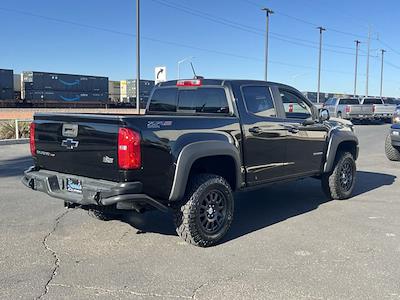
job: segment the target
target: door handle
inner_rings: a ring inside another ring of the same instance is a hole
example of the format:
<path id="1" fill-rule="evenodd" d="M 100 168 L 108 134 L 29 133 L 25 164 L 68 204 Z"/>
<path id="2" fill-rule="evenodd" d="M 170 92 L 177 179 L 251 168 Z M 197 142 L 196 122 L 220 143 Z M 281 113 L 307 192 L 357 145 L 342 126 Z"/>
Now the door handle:
<path id="1" fill-rule="evenodd" d="M 299 129 L 295 127 L 291 127 L 293 128 L 288 128 L 288 130 L 290 133 L 297 134 L 299 131 Z"/>
<path id="2" fill-rule="evenodd" d="M 262 129 L 259 127 L 253 127 L 249 129 L 249 132 L 255 135 L 262 133 Z"/>
<path id="3" fill-rule="evenodd" d="M 294 126 L 285 125 L 284 128 L 289 132 L 295 134 L 299 132 L 299 128 L 298 128 Z"/>

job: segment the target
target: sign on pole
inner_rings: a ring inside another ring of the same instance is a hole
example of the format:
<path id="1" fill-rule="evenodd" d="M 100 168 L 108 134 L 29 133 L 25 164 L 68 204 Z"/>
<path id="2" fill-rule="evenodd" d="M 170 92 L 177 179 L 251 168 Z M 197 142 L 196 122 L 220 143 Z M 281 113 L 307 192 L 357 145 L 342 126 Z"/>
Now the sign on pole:
<path id="1" fill-rule="evenodd" d="M 165 66 L 161 67 L 156 67 L 155 70 L 155 84 L 159 84 L 158 83 L 167 81 L 167 70 Z"/>

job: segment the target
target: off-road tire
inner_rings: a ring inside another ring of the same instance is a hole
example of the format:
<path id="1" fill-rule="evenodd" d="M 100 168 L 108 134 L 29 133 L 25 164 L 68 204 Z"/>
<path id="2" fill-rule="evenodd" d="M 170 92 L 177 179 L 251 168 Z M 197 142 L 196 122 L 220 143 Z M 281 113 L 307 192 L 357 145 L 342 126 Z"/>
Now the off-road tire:
<path id="1" fill-rule="evenodd" d="M 387 135 L 385 142 L 385 153 L 388 159 L 392 161 L 400 161 L 400 148 L 396 147 L 393 146 L 392 143 L 390 135 Z"/>
<path id="2" fill-rule="evenodd" d="M 350 198 L 352 194 L 355 185 L 356 175 L 356 167 L 355 160 L 352 154 L 348 152 L 337 152 L 334 164 L 333 171 L 322 175 L 321 182 L 322 188 L 326 196 L 330 199 L 338 200 L 342 200 Z M 344 173 L 346 177 L 342 177 Z"/>
<path id="3" fill-rule="evenodd" d="M 176 230 L 179 236 L 187 242 L 193 245 L 203 247 L 208 247 L 214 245 L 222 239 L 229 229 L 233 219 L 234 205 L 234 199 L 232 190 L 229 184 L 223 177 L 210 174 L 201 174 L 193 177 L 189 183 L 184 200 L 181 205 L 174 210 L 174 219 Z M 213 226 L 219 224 L 213 231 L 206 228 L 208 225 Z M 208 218 L 210 210 L 212 218 Z"/>

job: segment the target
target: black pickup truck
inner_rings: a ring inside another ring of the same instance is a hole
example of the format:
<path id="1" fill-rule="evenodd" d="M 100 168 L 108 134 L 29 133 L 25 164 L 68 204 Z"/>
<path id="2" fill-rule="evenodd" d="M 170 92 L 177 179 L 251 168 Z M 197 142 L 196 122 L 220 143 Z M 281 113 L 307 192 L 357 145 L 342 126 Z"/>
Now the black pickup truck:
<path id="1" fill-rule="evenodd" d="M 76 206 L 86 209 L 93 209 L 104 214 L 113 210 L 135 210 L 139 212 L 154 208 L 164 211 L 173 210 L 177 233 L 189 243 L 204 247 L 217 243 L 229 229 L 234 215 L 234 201 L 233 192 L 260 187 L 273 183 L 310 177 L 320 178 L 325 194 L 332 199 L 345 199 L 350 197 L 355 183 L 358 142 L 352 127 L 339 120 L 330 120 L 328 110 L 319 110 L 296 89 L 282 84 L 250 80 L 226 80 L 196 79 L 165 82 L 157 85 L 150 96 L 145 115 L 65 114 L 35 114 L 31 129 L 30 145 L 35 165 L 25 172 L 22 182 L 31 189 L 47 193 L 52 197 L 61 199 L 69 206 Z"/>
<path id="2" fill-rule="evenodd" d="M 392 161 L 400 161 L 400 124 L 393 124 L 390 129 L 390 133 L 387 136 L 385 142 L 385 153 L 388 159 Z"/>

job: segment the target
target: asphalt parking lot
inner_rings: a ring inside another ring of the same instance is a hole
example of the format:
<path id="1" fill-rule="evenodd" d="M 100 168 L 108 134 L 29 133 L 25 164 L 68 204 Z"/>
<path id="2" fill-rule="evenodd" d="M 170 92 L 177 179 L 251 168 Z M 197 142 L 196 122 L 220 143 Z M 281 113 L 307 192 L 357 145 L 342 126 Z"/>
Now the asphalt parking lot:
<path id="1" fill-rule="evenodd" d="M 389 125 L 356 125 L 356 132 L 360 140 L 360 150 L 355 197 L 345 201 L 328 201 L 321 191 L 319 181 L 311 179 L 268 187 L 263 190 L 237 195 L 235 218 L 231 231 L 220 245 L 205 249 L 188 245 L 176 236 L 170 216 L 157 212 L 151 212 L 140 218 L 133 215 L 122 221 L 117 220 L 106 222 L 91 218 L 84 210 L 65 210 L 62 202 L 24 188 L 19 180 L 23 171 L 31 164 L 28 145 L 0 146 L 0 299 L 111 299 L 164 299 L 173 298 L 198 299 L 400 299 L 400 163 L 387 161 L 384 152 L 384 141 Z"/>

